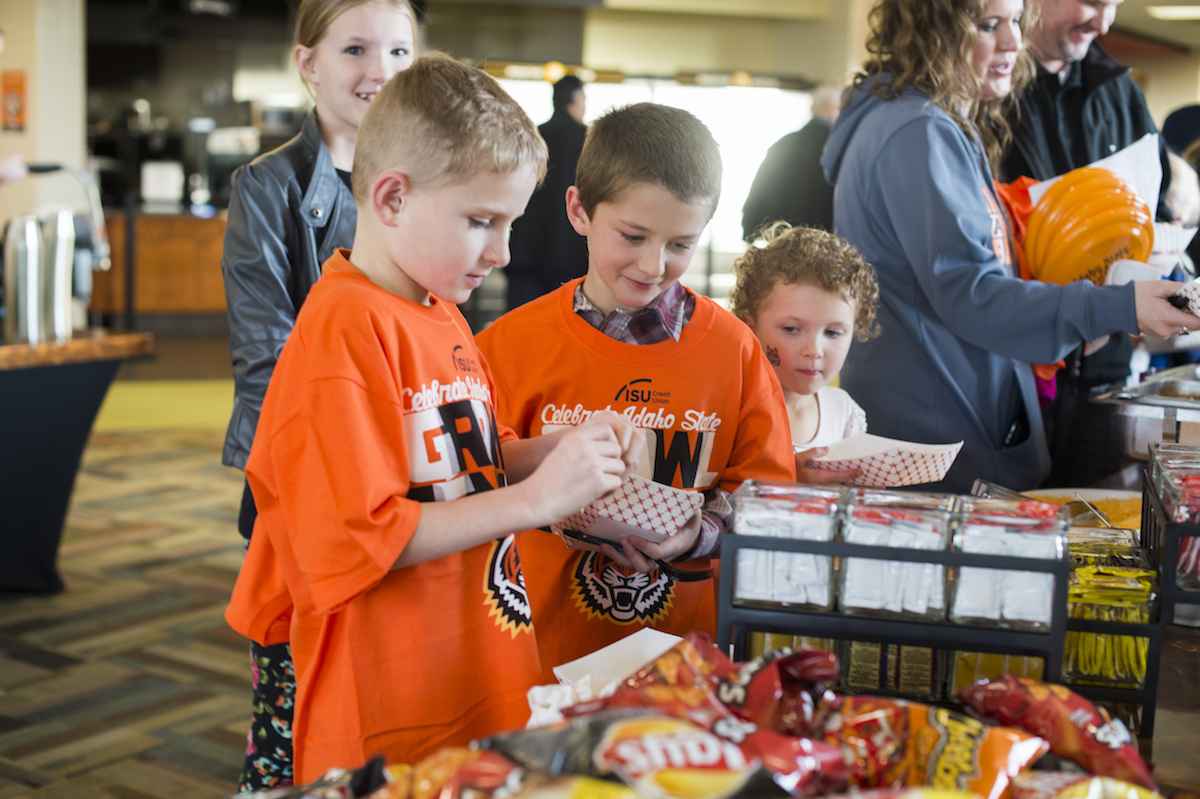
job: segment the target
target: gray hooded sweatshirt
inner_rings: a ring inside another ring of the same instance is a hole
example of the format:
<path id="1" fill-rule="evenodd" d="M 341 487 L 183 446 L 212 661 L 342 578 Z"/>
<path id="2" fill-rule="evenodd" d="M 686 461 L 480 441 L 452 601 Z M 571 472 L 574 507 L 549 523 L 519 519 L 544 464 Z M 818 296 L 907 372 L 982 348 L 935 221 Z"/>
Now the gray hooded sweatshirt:
<path id="1" fill-rule="evenodd" d="M 831 133 L 822 161 L 828 181 L 835 186 L 835 231 L 857 247 L 875 269 L 880 285 L 880 337 L 852 346 L 839 383 L 864 408 L 872 434 L 926 443 L 965 442 L 945 481 L 932 488 L 965 493 L 977 477 L 1018 489 L 1036 487 L 1049 471 L 1049 457 L 1030 363 L 1054 363 L 1080 344 L 1117 331 L 1137 332 L 1134 286 L 1097 287 L 1085 280 L 1064 286 L 1020 280 L 1009 229 L 982 146 L 923 94 L 911 89 L 887 102 L 869 93 L 870 79 L 854 92 Z"/>

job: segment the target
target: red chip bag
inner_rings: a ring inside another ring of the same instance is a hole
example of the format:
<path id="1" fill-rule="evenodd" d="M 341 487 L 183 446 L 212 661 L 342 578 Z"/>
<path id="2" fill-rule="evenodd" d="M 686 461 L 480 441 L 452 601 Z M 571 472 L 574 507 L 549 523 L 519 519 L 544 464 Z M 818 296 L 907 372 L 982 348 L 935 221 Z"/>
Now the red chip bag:
<path id="1" fill-rule="evenodd" d="M 852 764 L 848 779 L 851 785 L 862 788 L 900 787 L 907 784 L 908 770 L 909 714 L 904 703 L 898 700 L 867 696 L 840 696 L 840 707 L 826 720 L 823 740 L 828 744 L 842 748 L 846 762 Z"/>
<path id="2" fill-rule="evenodd" d="M 708 687 L 721 703 L 739 717 L 752 722 L 761 728 L 798 736 L 813 736 L 822 725 L 833 695 L 824 691 L 824 685 L 839 680 L 838 660 L 830 652 L 809 648 L 776 650 L 744 663 L 733 663 L 704 633 L 691 633 L 680 643 L 626 679 L 622 689 L 665 685 L 686 688 Z"/>
<path id="3" fill-rule="evenodd" d="M 957 698 L 965 705 L 1004 724 L 1012 725 L 1046 739 L 1053 753 L 1076 763 L 1091 773 L 1114 778 L 1155 790 L 1157 789 L 1125 726 L 1087 700 L 1062 686 L 1004 674 L 996 679 L 981 681 L 960 691 Z"/>
<path id="4" fill-rule="evenodd" d="M 740 719 L 716 700 L 713 693 L 702 688 L 658 685 L 635 687 L 624 685 L 609 697 L 563 709 L 564 716 L 585 720 L 602 711 L 642 709 L 689 722 L 740 748 L 747 760 L 757 760 L 770 774 L 775 783 L 795 796 L 814 795 L 844 786 L 848 770 L 840 749 L 805 738 L 794 737 L 758 728 L 754 723 Z"/>

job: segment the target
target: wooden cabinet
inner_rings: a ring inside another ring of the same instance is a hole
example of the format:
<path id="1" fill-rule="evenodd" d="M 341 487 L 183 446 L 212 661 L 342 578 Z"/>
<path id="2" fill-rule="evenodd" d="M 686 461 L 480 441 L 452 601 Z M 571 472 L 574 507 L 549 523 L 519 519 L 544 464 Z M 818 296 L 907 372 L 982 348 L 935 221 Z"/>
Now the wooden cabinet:
<path id="1" fill-rule="evenodd" d="M 135 218 L 135 248 L 134 309 L 140 314 L 224 314 L 226 306 L 220 264 L 226 220 L 220 216 L 206 219 L 189 215 L 168 215 L 146 214 Z M 122 313 L 125 309 L 125 265 L 126 227 L 123 213 L 109 213 L 106 218 L 112 253 L 112 269 L 107 272 L 95 272 L 91 310 L 104 313 Z"/>

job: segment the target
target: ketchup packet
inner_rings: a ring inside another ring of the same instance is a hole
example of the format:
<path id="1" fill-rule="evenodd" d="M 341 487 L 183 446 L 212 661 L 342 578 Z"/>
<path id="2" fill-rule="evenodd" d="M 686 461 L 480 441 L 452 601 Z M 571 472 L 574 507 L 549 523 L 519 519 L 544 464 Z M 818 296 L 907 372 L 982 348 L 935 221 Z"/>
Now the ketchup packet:
<path id="1" fill-rule="evenodd" d="M 978 682 L 960 691 L 958 700 L 982 715 L 991 717 L 1004 724 L 1010 724 L 1042 737 L 1048 742 L 1053 753 L 1078 764 L 1091 773 L 1118 779 L 1153 790 L 1158 790 L 1126 727 L 1084 698 L 1062 686 L 1004 674 L 997 678 Z"/>

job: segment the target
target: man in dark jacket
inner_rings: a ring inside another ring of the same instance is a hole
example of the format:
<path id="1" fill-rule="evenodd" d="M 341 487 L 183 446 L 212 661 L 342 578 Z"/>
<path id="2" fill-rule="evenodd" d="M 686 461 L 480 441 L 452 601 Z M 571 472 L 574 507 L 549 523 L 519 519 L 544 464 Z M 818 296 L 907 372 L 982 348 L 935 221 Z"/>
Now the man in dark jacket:
<path id="1" fill-rule="evenodd" d="M 553 91 L 554 112 L 551 119 L 538 128 L 549 149 L 548 169 L 544 183 L 533 195 L 523 216 L 514 223 L 510 240 L 511 262 L 504 271 L 507 278 L 507 306 L 510 310 L 557 288 L 567 281 L 586 274 L 588 265 L 586 239 L 575 232 L 566 214 L 565 196 L 567 188 L 574 184 L 577 161 L 583 146 L 587 130 L 582 121 L 585 111 L 585 97 L 581 81 L 576 76 L 566 76 L 555 83 Z"/>
<path id="2" fill-rule="evenodd" d="M 744 206 L 742 222 L 745 240 L 751 240 L 758 229 L 782 219 L 795 226 L 807 226 L 832 231 L 834 188 L 826 182 L 820 162 L 823 150 L 840 108 L 840 89 L 824 84 L 813 91 L 812 120 L 801 129 L 785 136 L 770 147 L 756 175 Z"/>
<path id="3" fill-rule="evenodd" d="M 1088 164 L 1132 144 L 1146 134 L 1157 130 L 1140 89 L 1129 75 L 1129 69 L 1115 62 L 1094 40 L 1108 31 L 1121 0 L 1039 0 L 1040 18 L 1029 34 L 1028 46 L 1038 62 L 1037 76 L 1019 99 L 1019 113 L 1012 116 L 1013 142 L 1002 164 L 1000 179 L 1008 182 L 1023 176 L 1044 180 Z M 1119 334 L 1094 352 L 1079 348 L 1066 358 L 1066 367 L 1058 372 L 1056 398 L 1043 410 L 1053 465 L 1047 486 L 1088 486 L 1121 469 L 1123 444 L 1113 407 L 1089 403 L 1090 387 L 1126 380 L 1133 346 L 1126 334 Z M 1163 148 L 1164 181 L 1159 200 L 1159 218 L 1172 219 L 1164 203 L 1170 173 Z"/>

